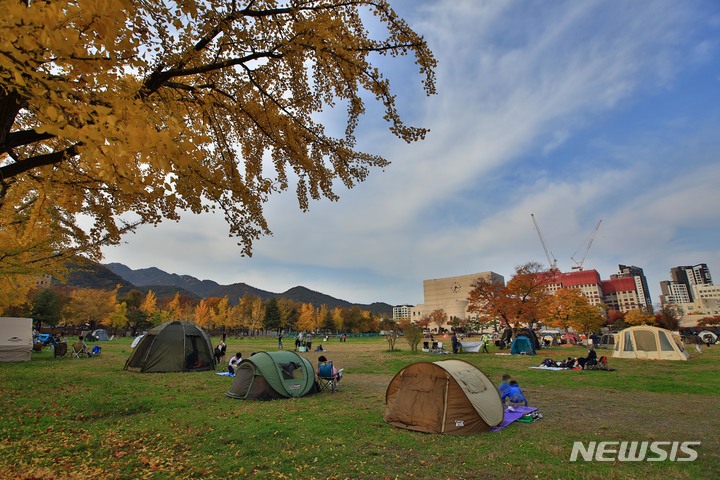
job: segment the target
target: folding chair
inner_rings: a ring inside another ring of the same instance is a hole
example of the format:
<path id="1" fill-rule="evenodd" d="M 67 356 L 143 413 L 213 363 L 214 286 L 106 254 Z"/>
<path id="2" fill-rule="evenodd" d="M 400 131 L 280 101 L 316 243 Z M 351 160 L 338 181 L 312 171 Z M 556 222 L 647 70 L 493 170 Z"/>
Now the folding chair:
<path id="1" fill-rule="evenodd" d="M 77 342 L 73 343 L 72 350 L 72 358 L 82 358 L 83 356 L 87 357 L 91 356 L 87 349 L 86 345 L 82 342 Z"/>
<path id="2" fill-rule="evenodd" d="M 587 370 L 609 370 L 607 363 L 607 357 L 605 356 L 601 356 L 595 362 L 591 363 L 586 363 L 585 368 Z"/>
<path id="3" fill-rule="evenodd" d="M 317 374 L 320 391 L 327 390 L 331 391 L 332 394 L 337 390 L 338 386 L 337 382 L 341 374 L 340 372 L 333 373 L 334 370 L 332 361 L 328 361 L 326 362 L 322 362 L 318 364 L 318 369 Z"/>
<path id="4" fill-rule="evenodd" d="M 58 342 L 54 350 L 54 356 L 55 358 L 67 356 L 68 348 L 67 342 Z"/>

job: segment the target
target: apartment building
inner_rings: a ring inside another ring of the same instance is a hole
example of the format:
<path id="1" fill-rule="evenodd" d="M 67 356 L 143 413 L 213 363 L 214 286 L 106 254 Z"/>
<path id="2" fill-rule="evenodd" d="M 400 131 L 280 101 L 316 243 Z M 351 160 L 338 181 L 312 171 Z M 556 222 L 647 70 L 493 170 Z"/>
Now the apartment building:
<path id="1" fill-rule="evenodd" d="M 663 305 L 674 304 L 680 307 L 686 315 L 720 315 L 720 286 L 713 285 L 710 270 L 705 263 L 692 266 L 680 266 L 671 268 L 670 273 L 672 280 L 660 282 L 661 292 L 660 300 Z"/>

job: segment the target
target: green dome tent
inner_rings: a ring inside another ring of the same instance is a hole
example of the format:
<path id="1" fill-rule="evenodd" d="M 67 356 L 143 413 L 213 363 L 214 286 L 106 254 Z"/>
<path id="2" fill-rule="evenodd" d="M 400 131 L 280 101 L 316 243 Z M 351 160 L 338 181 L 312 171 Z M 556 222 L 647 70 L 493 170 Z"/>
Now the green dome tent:
<path id="1" fill-rule="evenodd" d="M 211 340 L 204 330 L 191 322 L 177 321 L 164 323 L 151 329 L 137 344 L 126 363 L 124 369 L 146 373 L 201 371 L 215 370 L 215 363 Z"/>
<path id="2" fill-rule="evenodd" d="M 226 396 L 236 399 L 265 400 L 300 397 L 316 392 L 315 375 L 312 364 L 306 359 L 291 351 L 279 351 L 275 352 L 259 352 L 242 361 L 236 370 L 234 381 Z"/>

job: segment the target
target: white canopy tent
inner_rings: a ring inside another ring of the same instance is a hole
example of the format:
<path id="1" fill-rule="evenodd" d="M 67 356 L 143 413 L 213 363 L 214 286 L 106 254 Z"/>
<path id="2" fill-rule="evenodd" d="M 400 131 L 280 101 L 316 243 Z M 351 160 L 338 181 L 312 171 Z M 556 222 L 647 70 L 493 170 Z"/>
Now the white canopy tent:
<path id="1" fill-rule="evenodd" d="M 30 361 L 31 357 L 33 343 L 32 332 L 32 324 L 33 320 L 31 318 L 11 317 L 0 317 L 0 362 Z"/>

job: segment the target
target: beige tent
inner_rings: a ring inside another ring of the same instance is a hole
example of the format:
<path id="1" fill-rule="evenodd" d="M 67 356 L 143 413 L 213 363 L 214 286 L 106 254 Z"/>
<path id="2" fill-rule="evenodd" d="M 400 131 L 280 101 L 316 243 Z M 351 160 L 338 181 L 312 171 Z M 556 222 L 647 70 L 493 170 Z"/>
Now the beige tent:
<path id="1" fill-rule="evenodd" d="M 470 434 L 487 431 L 503 422 L 504 412 L 503 406 L 496 387 L 482 372 L 473 365 L 462 360 L 454 359 L 434 362 L 418 362 L 405 367 L 394 376 L 387 388 L 384 421 L 398 427 L 427 433 Z"/>
<path id="2" fill-rule="evenodd" d="M 29 361 L 31 357 L 33 343 L 32 332 L 32 318 L 0 317 L 0 362 L 25 361 Z"/>
<path id="3" fill-rule="evenodd" d="M 678 336 L 674 335 L 671 331 L 657 327 L 647 326 L 634 326 L 623 330 L 616 334 L 613 357 L 664 360 L 688 360 L 689 356 Z"/>

